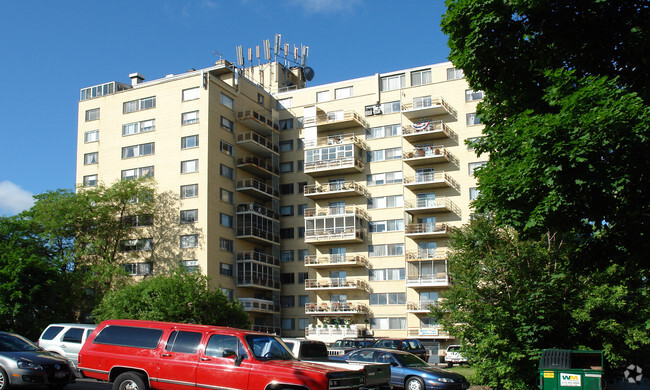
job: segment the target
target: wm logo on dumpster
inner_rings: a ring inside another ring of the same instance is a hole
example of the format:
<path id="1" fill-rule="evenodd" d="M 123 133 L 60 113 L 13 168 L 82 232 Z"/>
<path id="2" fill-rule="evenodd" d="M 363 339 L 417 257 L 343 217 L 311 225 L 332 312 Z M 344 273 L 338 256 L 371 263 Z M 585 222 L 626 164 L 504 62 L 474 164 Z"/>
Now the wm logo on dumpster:
<path id="1" fill-rule="evenodd" d="M 573 387 L 581 387 L 581 376 L 577 374 L 560 373 L 560 385 L 562 386 Z"/>

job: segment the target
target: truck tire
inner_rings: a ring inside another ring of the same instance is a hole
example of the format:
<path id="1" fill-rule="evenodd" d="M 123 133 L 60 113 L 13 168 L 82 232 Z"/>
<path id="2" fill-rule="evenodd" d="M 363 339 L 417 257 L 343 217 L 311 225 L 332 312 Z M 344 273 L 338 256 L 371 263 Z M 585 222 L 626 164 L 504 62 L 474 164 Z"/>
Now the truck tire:
<path id="1" fill-rule="evenodd" d="M 0 369 L 0 390 L 7 390 L 9 387 L 9 379 L 5 371 L 1 368 Z"/>
<path id="2" fill-rule="evenodd" d="M 131 371 L 128 371 L 121 374 L 117 377 L 113 383 L 112 390 L 148 390 L 148 386 L 145 382 L 143 375 L 139 373 Z"/>
<path id="3" fill-rule="evenodd" d="M 425 385 L 421 378 L 417 377 L 413 376 L 415 377 L 410 377 L 406 382 L 405 386 L 405 390 L 425 390 Z"/>

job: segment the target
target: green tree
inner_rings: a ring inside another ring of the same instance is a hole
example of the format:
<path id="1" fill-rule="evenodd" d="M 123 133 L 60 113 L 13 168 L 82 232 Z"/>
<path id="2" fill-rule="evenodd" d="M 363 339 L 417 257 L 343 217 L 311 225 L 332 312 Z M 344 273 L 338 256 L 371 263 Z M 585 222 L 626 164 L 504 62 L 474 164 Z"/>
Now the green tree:
<path id="1" fill-rule="evenodd" d="M 103 320 L 116 318 L 167 321 L 247 328 L 249 324 L 248 316 L 239 302 L 230 302 L 220 289 L 210 289 L 207 277 L 196 272 L 190 272 L 181 267 L 171 268 L 170 274 L 147 277 L 139 282 L 131 284 L 109 292 L 93 312 L 95 318 L 98 322 Z"/>

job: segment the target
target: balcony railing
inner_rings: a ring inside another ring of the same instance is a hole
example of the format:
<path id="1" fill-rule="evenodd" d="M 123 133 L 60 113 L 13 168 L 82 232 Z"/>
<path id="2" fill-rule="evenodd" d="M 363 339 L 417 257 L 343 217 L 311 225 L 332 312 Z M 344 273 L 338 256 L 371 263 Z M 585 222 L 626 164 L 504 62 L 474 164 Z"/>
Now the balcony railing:
<path id="1" fill-rule="evenodd" d="M 335 216 L 335 217 L 347 215 L 353 215 L 357 216 L 366 220 L 370 220 L 370 217 L 367 211 L 358 206 L 351 205 L 347 206 L 337 206 L 325 208 L 309 208 L 304 210 L 304 218 L 315 217 L 330 217 Z"/>
<path id="2" fill-rule="evenodd" d="M 270 265 L 276 267 L 280 267 L 280 259 L 266 254 L 254 251 L 242 251 L 237 253 L 236 258 L 237 262 L 242 262 L 253 261 Z"/>
<path id="3" fill-rule="evenodd" d="M 275 220 L 279 220 L 279 214 L 270 209 L 255 203 L 246 203 L 237 205 L 236 210 L 237 214 L 250 213 L 255 213 Z"/>
<path id="4" fill-rule="evenodd" d="M 412 165 L 424 163 L 429 163 L 450 162 L 458 166 L 459 164 L 459 160 L 441 144 L 436 146 L 425 146 L 419 147 L 403 152 L 403 159 L 408 163 L 412 164 Z"/>
<path id="5" fill-rule="evenodd" d="M 368 283 L 364 280 L 360 279 L 340 278 L 331 278 L 327 279 L 309 279 L 305 280 L 305 290 L 326 289 L 355 289 L 369 291 L 369 287 Z"/>
<path id="6" fill-rule="evenodd" d="M 249 238 L 256 242 L 260 242 L 264 243 L 267 242 L 279 244 L 280 242 L 280 236 L 272 231 L 255 225 L 255 224 L 247 225 L 249 224 L 244 224 L 244 226 L 238 226 L 236 229 L 236 234 L 237 238 L 242 238 L 244 239 Z"/>
<path id="7" fill-rule="evenodd" d="M 279 176 L 279 168 L 275 167 L 268 162 L 258 157 L 248 157 L 242 157 L 237 159 L 237 165 L 238 167 L 261 177 L 268 178 L 272 175 Z"/>
<path id="8" fill-rule="evenodd" d="M 441 261 L 447 260 L 448 256 L 447 251 L 441 251 L 435 250 L 437 251 L 418 250 L 420 251 L 409 251 L 405 253 L 405 260 L 408 261 L 433 260 L 443 260 Z"/>
<path id="9" fill-rule="evenodd" d="M 260 332 L 278 335 L 280 334 L 281 330 L 279 327 L 276 327 L 268 325 L 251 325 L 251 330 L 255 331 Z"/>
<path id="10" fill-rule="evenodd" d="M 411 102 L 402 104 L 401 108 L 402 114 L 410 118 L 418 117 L 422 117 L 445 114 L 449 114 L 457 118 L 457 111 L 452 107 L 441 97 L 426 97 L 424 98 L 416 98 Z"/>
<path id="11" fill-rule="evenodd" d="M 451 211 L 461 217 L 461 211 L 459 207 L 454 204 L 451 200 L 445 197 L 437 197 L 434 199 L 417 199 L 414 201 L 404 201 L 405 212 L 406 211 L 412 214 L 431 212 L 435 212 L 436 210 L 447 211 Z"/>
<path id="12" fill-rule="evenodd" d="M 430 311 L 430 307 L 438 304 L 438 301 L 432 300 L 422 300 L 419 302 L 407 302 L 407 311 L 410 312 L 428 313 Z"/>
<path id="13" fill-rule="evenodd" d="M 329 303 L 323 303 L 319 304 L 313 303 L 308 303 L 305 307 L 305 313 L 313 315 L 344 315 L 367 314 L 369 311 L 366 305 L 358 303 L 348 303 L 333 302 Z"/>
<path id="14" fill-rule="evenodd" d="M 280 290 L 280 281 L 278 276 L 276 279 L 275 275 L 262 271 L 245 270 L 241 272 L 237 272 L 236 283 L 237 287 L 249 287 L 265 289 Z"/>
<path id="15" fill-rule="evenodd" d="M 362 161 L 354 157 L 346 157 L 348 158 L 343 158 L 327 160 L 322 160 L 304 163 L 304 172 L 313 174 L 315 173 L 322 172 L 322 174 L 339 173 L 363 172 L 365 166 Z"/>
<path id="16" fill-rule="evenodd" d="M 323 243 L 333 243 L 350 241 L 361 242 L 365 240 L 366 235 L 365 229 L 350 227 L 348 228 L 331 228 L 307 230 L 305 232 L 305 242 L 314 244 Z"/>
<path id="17" fill-rule="evenodd" d="M 451 231 L 451 227 L 445 223 L 416 223 L 414 224 L 409 224 L 405 226 L 405 234 L 429 234 L 448 235 Z"/>
<path id="18" fill-rule="evenodd" d="M 402 134 L 407 140 L 412 141 L 441 138 L 450 138 L 458 142 L 458 135 L 452 130 L 442 121 L 425 121 L 423 122 L 419 122 L 415 124 L 406 126 L 402 128 Z"/>
<path id="19" fill-rule="evenodd" d="M 323 113 L 322 112 L 315 117 L 308 117 L 304 118 L 304 127 L 318 126 L 319 130 L 331 130 L 355 127 L 362 127 L 367 128 L 368 124 L 362 116 L 353 111 L 345 111 L 340 114 L 337 112 Z"/>
<path id="20" fill-rule="evenodd" d="M 317 256 L 315 255 L 305 256 L 305 267 L 319 267 L 342 266 L 356 266 L 369 267 L 369 262 L 366 256 L 360 255 L 340 255 L 333 254 L 325 256 Z"/>
<path id="21" fill-rule="evenodd" d="M 236 186 L 237 191 L 249 191 L 252 196 L 258 195 L 262 195 L 266 198 L 279 198 L 280 192 L 274 189 L 270 186 L 262 182 L 255 179 L 250 178 L 246 179 L 237 181 Z"/>
<path id="22" fill-rule="evenodd" d="M 406 282 L 407 287 L 445 287 L 449 285 L 449 277 L 447 273 L 441 272 L 442 273 L 419 274 L 407 275 Z"/>
<path id="23" fill-rule="evenodd" d="M 254 298 L 238 298 L 238 300 L 242 305 L 244 310 L 249 312 L 270 313 L 280 313 L 280 307 L 271 300 L 258 299 Z"/>
<path id="24" fill-rule="evenodd" d="M 304 141 L 304 149 L 310 149 L 338 145 L 349 144 L 351 143 L 365 150 L 369 150 L 369 145 L 362 139 L 353 134 L 345 134 L 343 135 L 329 136 L 325 137 L 321 137 L 314 139 L 308 139 Z"/>
<path id="25" fill-rule="evenodd" d="M 275 133 L 279 132 L 279 127 L 278 123 L 273 121 L 270 117 L 270 112 L 268 116 L 264 113 L 263 113 L 252 110 L 239 111 L 236 118 L 239 122 L 261 134 L 267 136 L 275 132 Z"/>
<path id="26" fill-rule="evenodd" d="M 354 181 L 346 181 L 344 182 L 327 183 L 308 185 L 304 187 L 304 196 L 315 198 L 323 198 L 332 196 L 339 197 L 341 196 L 358 195 L 370 197 L 370 193 L 365 186 Z"/>
<path id="27" fill-rule="evenodd" d="M 439 186 L 447 186 L 452 187 L 459 191 L 460 191 L 460 186 L 451 176 L 451 175 L 443 171 L 439 172 L 422 174 L 418 174 L 415 176 L 408 177 L 404 177 L 404 185 L 409 186 Z"/>
<path id="28" fill-rule="evenodd" d="M 272 141 L 265 138 L 256 133 L 251 131 L 237 135 L 237 143 L 242 145 L 246 149 L 257 154 L 265 156 L 269 156 L 273 153 L 279 154 L 279 147 L 272 142 Z"/>

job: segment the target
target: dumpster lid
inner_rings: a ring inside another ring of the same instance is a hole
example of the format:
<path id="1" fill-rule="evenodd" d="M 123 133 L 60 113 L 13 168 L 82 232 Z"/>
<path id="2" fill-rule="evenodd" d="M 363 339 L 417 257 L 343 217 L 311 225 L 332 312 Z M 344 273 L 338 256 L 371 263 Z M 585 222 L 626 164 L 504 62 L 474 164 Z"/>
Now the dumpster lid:
<path id="1" fill-rule="evenodd" d="M 602 371 L 603 360 L 602 351 L 581 351 L 558 349 L 547 349 L 542 351 L 539 365 L 539 369 L 585 369 Z"/>
<path id="2" fill-rule="evenodd" d="M 570 368 L 571 362 L 571 350 L 552 349 L 542 350 L 542 353 L 539 365 L 539 369 L 566 369 Z"/>

